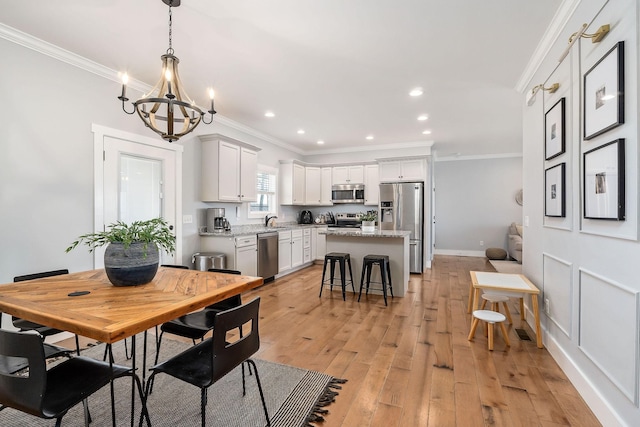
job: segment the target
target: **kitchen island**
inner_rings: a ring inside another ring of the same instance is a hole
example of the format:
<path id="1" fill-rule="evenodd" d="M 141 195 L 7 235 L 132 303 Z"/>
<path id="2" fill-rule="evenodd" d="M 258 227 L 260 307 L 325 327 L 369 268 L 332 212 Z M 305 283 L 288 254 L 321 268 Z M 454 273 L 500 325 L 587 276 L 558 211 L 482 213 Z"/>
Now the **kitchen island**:
<path id="1" fill-rule="evenodd" d="M 390 262 L 393 293 L 394 297 L 403 297 L 407 291 L 410 274 L 409 263 L 409 231 L 377 230 L 373 232 L 364 232 L 356 228 L 331 228 L 318 232 L 326 235 L 326 246 L 327 252 L 341 252 L 350 254 L 353 273 L 353 279 L 356 292 L 359 292 L 364 256 L 371 254 L 376 255 L 388 255 Z M 370 279 L 377 282 L 381 282 L 379 268 L 375 267 Z M 383 293 L 380 291 L 370 291 L 370 293 Z M 347 290 L 351 290 L 348 285 Z"/>

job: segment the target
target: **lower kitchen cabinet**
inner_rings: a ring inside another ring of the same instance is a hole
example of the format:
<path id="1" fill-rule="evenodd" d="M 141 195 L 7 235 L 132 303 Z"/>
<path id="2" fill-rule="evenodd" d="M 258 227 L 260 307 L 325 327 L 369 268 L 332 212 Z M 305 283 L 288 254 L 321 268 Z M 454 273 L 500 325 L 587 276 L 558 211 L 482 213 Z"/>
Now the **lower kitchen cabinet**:
<path id="1" fill-rule="evenodd" d="M 311 228 L 305 228 L 303 231 L 303 263 L 308 263 L 312 261 L 311 248 L 311 243 L 312 239 Z"/>
<path id="2" fill-rule="evenodd" d="M 297 230 L 292 230 L 291 247 L 291 268 L 297 267 L 303 264 L 304 259 L 303 248 L 303 230 L 299 229 Z"/>
<path id="3" fill-rule="evenodd" d="M 278 236 L 278 272 L 281 273 L 288 270 L 292 268 L 291 265 L 292 260 L 291 257 L 291 230 L 287 230 L 285 231 L 279 231 Z"/>
<path id="4" fill-rule="evenodd" d="M 226 268 L 239 271 L 244 275 L 257 276 L 257 236 L 255 235 L 239 236 L 233 237 L 213 236 L 201 237 L 201 251 L 208 252 L 222 253 L 226 255 Z"/>
<path id="5" fill-rule="evenodd" d="M 239 271 L 244 275 L 253 276 L 257 276 L 257 239 L 255 235 L 254 236 L 236 237 L 235 260 L 235 267 L 234 269 Z"/>

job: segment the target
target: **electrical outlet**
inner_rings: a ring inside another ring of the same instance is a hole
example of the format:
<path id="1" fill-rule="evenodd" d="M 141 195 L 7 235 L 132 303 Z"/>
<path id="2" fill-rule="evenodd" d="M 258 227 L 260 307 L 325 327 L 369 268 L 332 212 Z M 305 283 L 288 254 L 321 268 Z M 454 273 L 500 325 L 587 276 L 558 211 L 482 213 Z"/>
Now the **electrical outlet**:
<path id="1" fill-rule="evenodd" d="M 544 303 L 544 310 L 547 315 L 551 314 L 550 313 L 550 302 L 548 298 L 545 298 Z"/>
<path id="2" fill-rule="evenodd" d="M 193 219 L 192 215 L 183 215 L 183 224 L 189 224 L 193 223 Z"/>
<path id="3" fill-rule="evenodd" d="M 480 246 L 484 246 L 484 241 L 482 240 L 479 242 Z"/>

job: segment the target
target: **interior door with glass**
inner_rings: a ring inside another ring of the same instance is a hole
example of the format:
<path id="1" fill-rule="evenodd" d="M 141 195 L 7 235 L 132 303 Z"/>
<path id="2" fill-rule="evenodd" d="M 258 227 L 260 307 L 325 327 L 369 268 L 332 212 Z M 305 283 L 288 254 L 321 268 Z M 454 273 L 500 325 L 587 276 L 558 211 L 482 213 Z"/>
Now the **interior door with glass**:
<path id="1" fill-rule="evenodd" d="M 105 227 L 117 221 L 129 222 L 162 217 L 168 222 L 176 235 L 176 155 L 175 151 L 122 139 L 104 136 L 104 168 L 103 219 Z M 179 254 L 177 250 L 175 254 L 161 253 L 160 263 L 176 264 Z M 103 256 L 98 253 L 95 260 L 96 268 L 103 267 Z"/>

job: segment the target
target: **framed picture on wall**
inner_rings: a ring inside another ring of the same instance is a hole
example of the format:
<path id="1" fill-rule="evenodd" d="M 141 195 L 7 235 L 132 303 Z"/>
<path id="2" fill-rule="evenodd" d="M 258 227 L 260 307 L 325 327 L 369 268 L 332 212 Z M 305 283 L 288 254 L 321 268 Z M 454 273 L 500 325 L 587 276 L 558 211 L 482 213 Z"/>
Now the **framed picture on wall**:
<path id="1" fill-rule="evenodd" d="M 552 107 L 545 113 L 545 159 L 549 160 L 565 152 L 565 98 L 563 97 Z"/>
<path id="2" fill-rule="evenodd" d="M 566 217 L 565 176 L 565 164 L 564 162 L 545 170 L 545 216 L 552 217 Z"/>
<path id="3" fill-rule="evenodd" d="M 624 41 L 620 41 L 601 58 L 584 76 L 584 139 L 589 140 L 624 123 Z"/>
<path id="4" fill-rule="evenodd" d="M 583 182 L 584 198 L 584 218 L 592 219 L 625 220 L 625 160 L 624 139 L 618 139 L 598 147 L 584 153 Z"/>

